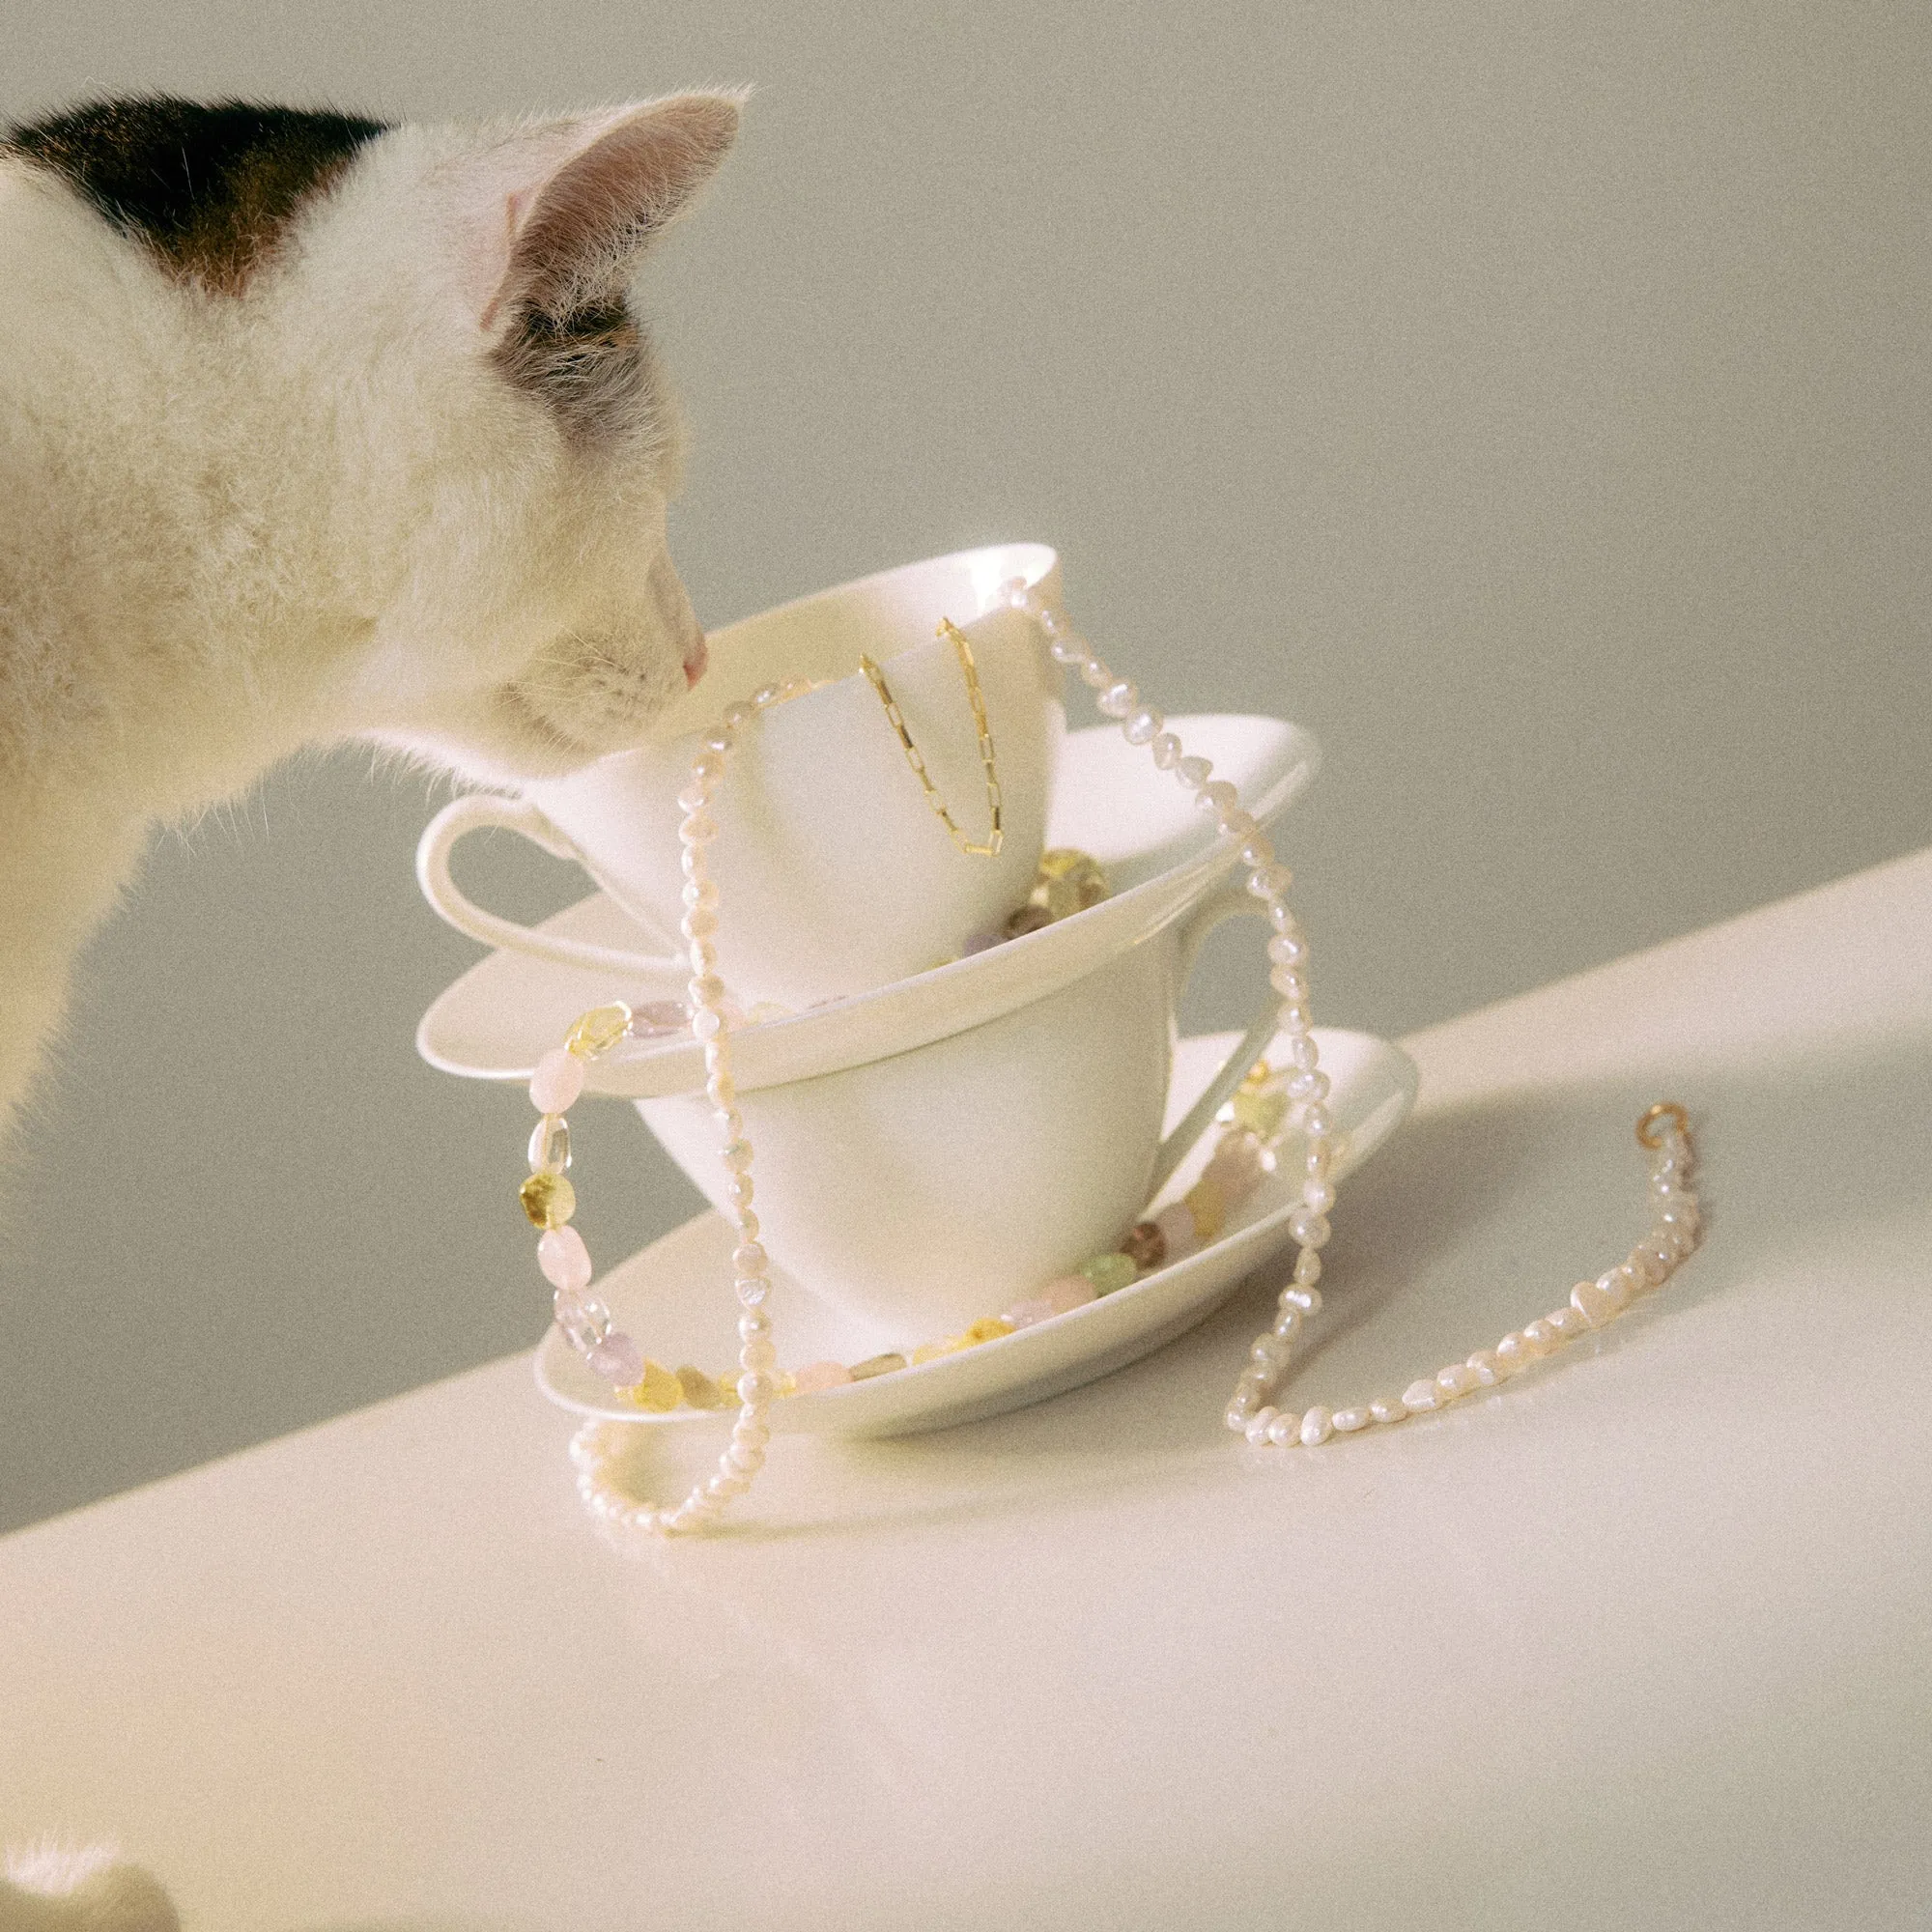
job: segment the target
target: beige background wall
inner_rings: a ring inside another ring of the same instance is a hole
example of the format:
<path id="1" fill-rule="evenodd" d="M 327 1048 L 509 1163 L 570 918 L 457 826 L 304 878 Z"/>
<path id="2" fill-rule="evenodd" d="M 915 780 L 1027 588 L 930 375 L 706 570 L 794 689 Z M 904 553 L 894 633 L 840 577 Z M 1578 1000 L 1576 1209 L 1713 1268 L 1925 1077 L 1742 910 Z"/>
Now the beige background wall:
<path id="1" fill-rule="evenodd" d="M 1317 946 L 1321 1015 L 1394 1034 L 1914 847 L 1932 836 L 1927 568 L 1932 18 L 1920 6 L 1508 2 L 1159 7 L 558 4 L 13 4 L 0 110 L 19 117 L 107 88 L 243 95 L 428 117 L 577 105 L 710 80 L 760 84 L 739 155 L 645 284 L 692 418 L 696 455 L 673 540 L 701 616 L 715 624 L 867 569 L 1008 534 L 1058 542 L 1086 626 L 1171 709 L 1277 709 L 1321 733 L 1329 768 L 1287 840 Z M 87 960 L 74 1041 L 24 1141 L 0 1272 L 0 1528 L 18 1523 L 528 1344 L 545 1313 L 514 1201 L 526 1102 L 430 1074 L 410 1046 L 418 1010 L 474 953 L 415 901 L 409 855 L 431 800 L 349 754 L 280 774 L 228 814 L 159 839 L 141 887 Z M 694 1198 L 614 1107 L 582 1119 L 585 1233 L 611 1258 L 684 1216 Z M 541 866 L 495 851 L 469 873 L 527 911 L 574 895 Z M 1232 1021 L 1260 977 L 1232 936 L 1194 1018 Z"/>

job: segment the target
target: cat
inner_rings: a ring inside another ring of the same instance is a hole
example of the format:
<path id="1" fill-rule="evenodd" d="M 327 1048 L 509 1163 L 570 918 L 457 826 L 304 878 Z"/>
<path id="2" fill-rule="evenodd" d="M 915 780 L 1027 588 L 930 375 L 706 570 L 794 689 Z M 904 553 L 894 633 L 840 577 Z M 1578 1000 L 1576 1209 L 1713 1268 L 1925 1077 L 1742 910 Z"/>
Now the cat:
<path id="1" fill-rule="evenodd" d="M 737 134 L 742 95 L 698 91 L 566 117 L 472 126 L 391 125 L 344 113 L 152 97 L 90 103 L 0 135 L 0 1132 L 28 1091 L 64 1008 L 73 954 L 131 877 L 153 823 L 203 811 L 302 746 L 367 738 L 481 782 L 563 772 L 628 743 L 704 669 L 704 639 L 666 548 L 666 505 L 678 481 L 679 424 L 656 356 L 626 301 L 637 260 L 715 171 Z"/>
<path id="2" fill-rule="evenodd" d="M 180 1918 L 165 1892 L 146 1871 L 118 1861 L 112 1847 L 99 1847 L 77 1852 L 49 1844 L 10 1854 L 0 1880 L 0 1932 L 180 1932 Z"/>

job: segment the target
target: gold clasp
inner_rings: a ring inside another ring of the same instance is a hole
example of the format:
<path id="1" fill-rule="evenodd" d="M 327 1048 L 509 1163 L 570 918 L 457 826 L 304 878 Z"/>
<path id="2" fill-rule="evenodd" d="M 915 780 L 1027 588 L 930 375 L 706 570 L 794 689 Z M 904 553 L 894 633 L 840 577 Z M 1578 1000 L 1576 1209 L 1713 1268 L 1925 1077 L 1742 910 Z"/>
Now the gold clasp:
<path id="1" fill-rule="evenodd" d="M 1656 1122 L 1666 1118 L 1672 1121 L 1678 1135 L 1688 1137 L 1690 1124 L 1687 1111 L 1681 1104 L 1673 1101 L 1659 1102 L 1649 1108 L 1636 1125 L 1635 1134 L 1639 1145 L 1647 1150 L 1655 1151 L 1662 1147 L 1662 1140 L 1651 1131 Z"/>

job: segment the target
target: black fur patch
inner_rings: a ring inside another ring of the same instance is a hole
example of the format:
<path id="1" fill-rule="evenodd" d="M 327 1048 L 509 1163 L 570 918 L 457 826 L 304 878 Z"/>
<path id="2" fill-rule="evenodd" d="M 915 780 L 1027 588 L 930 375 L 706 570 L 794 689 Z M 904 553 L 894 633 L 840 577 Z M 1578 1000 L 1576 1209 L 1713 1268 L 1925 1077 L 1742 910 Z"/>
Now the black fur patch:
<path id="1" fill-rule="evenodd" d="M 240 294 L 254 269 L 267 259 L 301 204 L 326 191 L 361 147 L 385 129 L 385 124 L 358 117 L 233 101 L 203 104 L 161 96 L 95 103 L 10 130 L 0 149 L 58 174 L 126 234 L 146 245 L 177 279 L 195 280 L 219 293 Z"/>

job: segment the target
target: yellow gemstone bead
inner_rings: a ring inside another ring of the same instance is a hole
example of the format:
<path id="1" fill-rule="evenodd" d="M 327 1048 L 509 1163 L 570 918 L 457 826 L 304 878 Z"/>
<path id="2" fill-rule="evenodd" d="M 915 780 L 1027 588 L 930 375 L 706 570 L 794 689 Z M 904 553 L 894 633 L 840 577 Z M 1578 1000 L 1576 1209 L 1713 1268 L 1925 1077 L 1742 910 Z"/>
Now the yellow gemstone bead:
<path id="1" fill-rule="evenodd" d="M 693 1365 L 681 1365 L 675 1373 L 685 1402 L 695 1409 L 712 1410 L 725 1406 L 729 1399 L 714 1379 Z"/>
<path id="2" fill-rule="evenodd" d="M 615 1002 L 587 1011 L 571 1027 L 565 1041 L 566 1049 L 581 1058 L 594 1058 L 608 1051 L 622 1039 L 631 1027 L 633 1016 L 632 1009 L 623 1002 Z"/>
<path id="3" fill-rule="evenodd" d="M 1042 852 L 1037 863 L 1037 875 L 1043 881 L 1052 881 L 1068 875 L 1083 867 L 1094 867 L 1096 863 L 1077 848 L 1048 848 Z"/>
<path id="4" fill-rule="evenodd" d="M 1216 1238 L 1225 1225 L 1227 1203 L 1224 1192 L 1215 1182 L 1203 1179 L 1183 1198 L 1193 1219 L 1197 1238 L 1205 1243 Z"/>
<path id="5" fill-rule="evenodd" d="M 923 1344 L 915 1349 L 910 1358 L 913 1365 L 920 1365 L 959 1350 L 968 1345 L 963 1336 L 954 1336 Z"/>
<path id="6" fill-rule="evenodd" d="M 968 1346 L 981 1344 L 1013 1332 L 1013 1324 L 1002 1317 L 990 1316 L 975 1321 L 964 1333 L 963 1339 Z"/>
<path id="7" fill-rule="evenodd" d="M 906 1357 L 898 1351 L 889 1351 L 867 1359 L 851 1367 L 852 1378 L 857 1381 L 904 1369 L 907 1365 Z"/>
<path id="8" fill-rule="evenodd" d="M 659 1363 L 646 1359 L 642 1376 L 637 1384 L 624 1392 L 627 1398 L 638 1406 L 652 1412 L 665 1413 L 676 1409 L 683 1401 L 683 1389 L 679 1377 Z"/>
<path id="9" fill-rule="evenodd" d="M 1263 1058 L 1254 1063 L 1242 1079 L 1241 1086 L 1250 1089 L 1264 1088 L 1272 1076 L 1272 1070 L 1266 1059 Z"/>
<path id="10" fill-rule="evenodd" d="M 1051 920 L 1060 920 L 1098 904 L 1111 895 L 1104 869 L 1089 855 L 1074 848 L 1052 848 L 1042 854 L 1029 903 L 1047 912 Z"/>
<path id="11" fill-rule="evenodd" d="M 568 1224 L 575 1210 L 576 1201 L 574 1186 L 561 1172 L 545 1170 L 530 1175 L 521 1185 L 519 1195 L 526 1215 L 534 1226 L 549 1231 Z"/>
<path id="12" fill-rule="evenodd" d="M 1271 1139 L 1278 1133 L 1286 1117 L 1289 1105 L 1288 1095 L 1280 1092 L 1267 1092 L 1244 1087 L 1236 1093 L 1231 1105 L 1234 1122 L 1252 1130 L 1264 1140 Z"/>

